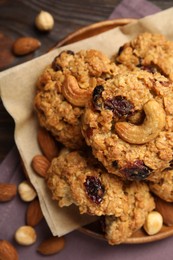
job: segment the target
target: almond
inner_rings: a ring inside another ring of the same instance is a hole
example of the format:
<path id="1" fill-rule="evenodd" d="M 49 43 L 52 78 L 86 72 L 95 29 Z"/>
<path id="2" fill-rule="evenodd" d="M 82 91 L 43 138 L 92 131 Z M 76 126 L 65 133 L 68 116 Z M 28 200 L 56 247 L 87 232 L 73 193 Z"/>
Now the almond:
<path id="1" fill-rule="evenodd" d="M 51 237 L 47 239 L 42 242 L 37 249 L 38 252 L 44 255 L 50 255 L 55 254 L 59 252 L 63 249 L 65 245 L 65 241 L 64 237 Z"/>
<path id="2" fill-rule="evenodd" d="M 32 37 L 22 37 L 18 38 L 14 43 L 13 46 L 13 50 L 14 54 L 20 56 L 28 54 L 33 52 L 41 46 L 41 42 L 37 39 Z"/>
<path id="3" fill-rule="evenodd" d="M 29 205 L 26 212 L 26 224 L 30 226 L 34 227 L 38 224 L 40 223 L 40 222 L 43 218 L 43 214 L 38 199 L 36 199 L 32 201 Z"/>
<path id="4" fill-rule="evenodd" d="M 40 176 L 44 178 L 45 176 L 46 178 L 48 167 L 49 169 L 50 163 L 46 157 L 42 155 L 35 155 L 33 158 L 31 163 L 32 167 L 36 173 Z"/>
<path id="5" fill-rule="evenodd" d="M 4 202 L 9 201 L 14 198 L 17 192 L 17 186 L 15 184 L 1 183 L 0 184 L 0 202 Z"/>
<path id="6" fill-rule="evenodd" d="M 6 240 L 0 240 L 0 260 L 17 260 L 19 259 L 17 251 L 11 243 Z"/>
<path id="7" fill-rule="evenodd" d="M 38 142 L 41 150 L 48 160 L 50 161 L 55 157 L 57 157 L 59 153 L 59 149 L 56 142 L 53 137 L 46 129 L 40 128 L 38 131 Z"/>
<path id="8" fill-rule="evenodd" d="M 156 205 L 156 210 L 162 215 L 164 224 L 166 224 L 168 226 L 172 226 L 173 224 L 173 203 L 167 202 L 157 197 L 155 201 Z"/>

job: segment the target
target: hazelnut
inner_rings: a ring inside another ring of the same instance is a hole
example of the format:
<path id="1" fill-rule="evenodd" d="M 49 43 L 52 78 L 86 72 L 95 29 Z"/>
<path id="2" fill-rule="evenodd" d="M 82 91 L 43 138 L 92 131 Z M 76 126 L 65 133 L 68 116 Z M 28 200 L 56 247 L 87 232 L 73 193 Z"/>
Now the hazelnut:
<path id="1" fill-rule="evenodd" d="M 15 239 L 18 244 L 26 246 L 32 245 L 36 241 L 37 237 L 36 233 L 34 228 L 30 226 L 22 226 L 18 228 L 15 233 Z"/>
<path id="2" fill-rule="evenodd" d="M 20 196 L 21 199 L 26 202 L 29 202 L 35 199 L 37 195 L 36 191 L 34 189 L 28 181 L 24 181 L 20 183 L 18 187 L 18 192 Z"/>
<path id="3" fill-rule="evenodd" d="M 54 25 L 54 19 L 52 15 L 48 12 L 44 11 L 42 11 L 36 16 L 35 20 L 35 24 L 38 29 L 42 31 L 48 31 L 52 29 Z"/>
<path id="4" fill-rule="evenodd" d="M 149 213 L 146 219 L 143 227 L 147 234 L 149 235 L 153 235 L 158 233 L 161 229 L 163 224 L 163 220 L 162 216 L 159 212 L 155 211 L 153 211 Z"/>

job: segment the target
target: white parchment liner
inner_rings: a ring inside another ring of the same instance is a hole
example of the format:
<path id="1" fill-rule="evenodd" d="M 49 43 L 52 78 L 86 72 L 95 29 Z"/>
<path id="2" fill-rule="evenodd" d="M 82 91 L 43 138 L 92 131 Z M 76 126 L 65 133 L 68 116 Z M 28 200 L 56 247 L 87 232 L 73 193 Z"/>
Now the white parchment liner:
<path id="1" fill-rule="evenodd" d="M 93 221 L 93 217 L 79 214 L 78 210 L 75 206 L 63 208 L 59 208 L 56 202 L 51 200 L 50 194 L 45 185 L 44 180 L 36 175 L 31 168 L 31 162 L 34 155 L 41 153 L 37 143 L 37 120 L 33 108 L 33 100 L 35 93 L 35 83 L 38 77 L 47 65 L 52 62 L 53 58 L 59 54 L 63 50 L 69 50 L 78 51 L 82 49 L 96 49 L 101 51 L 110 57 L 117 52 L 120 46 L 134 37 L 139 33 L 146 31 L 164 34 L 169 40 L 173 40 L 173 7 L 157 14 L 146 17 L 126 26 L 110 30 L 106 32 L 82 41 L 57 49 L 53 50 L 47 54 L 18 66 L 12 68 L 0 73 L 0 92 L 3 103 L 8 112 L 13 118 L 15 122 L 15 141 L 31 182 L 37 191 L 44 216 L 53 234 L 60 236 L 70 232 L 75 229 L 92 221 Z"/>

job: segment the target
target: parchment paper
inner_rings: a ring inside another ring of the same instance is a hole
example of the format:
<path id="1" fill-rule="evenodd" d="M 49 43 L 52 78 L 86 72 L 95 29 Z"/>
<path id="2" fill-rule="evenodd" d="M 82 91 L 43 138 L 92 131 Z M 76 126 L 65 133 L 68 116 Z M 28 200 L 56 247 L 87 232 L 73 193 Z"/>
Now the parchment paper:
<path id="1" fill-rule="evenodd" d="M 5 71 L 0 74 L 0 92 L 3 103 L 9 113 L 13 118 L 15 122 L 15 140 L 16 144 L 29 176 L 31 182 L 35 188 L 38 194 L 42 210 L 45 218 L 53 235 L 57 235 L 60 236 L 70 232 L 73 230 L 94 220 L 93 218 L 85 215 L 80 215 L 77 208 L 74 206 L 61 209 L 58 207 L 56 202 L 52 201 L 43 179 L 37 176 L 33 171 L 31 167 L 31 162 L 34 155 L 41 153 L 37 143 L 37 137 L 36 139 L 38 125 L 36 117 L 34 113 L 33 104 L 33 100 L 35 93 L 35 83 L 39 75 L 48 64 L 52 62 L 53 58 L 59 54 L 63 50 L 69 50 L 78 51 L 82 49 L 88 49 L 93 48 L 101 51 L 110 57 L 117 52 L 120 46 L 134 37 L 141 32 L 148 31 L 154 33 L 163 33 L 169 40 L 173 40 L 173 8 L 171 8 L 156 14 L 146 17 L 124 27 L 113 29 L 97 36 L 57 49 L 53 50 L 47 54 L 28 62 Z"/>

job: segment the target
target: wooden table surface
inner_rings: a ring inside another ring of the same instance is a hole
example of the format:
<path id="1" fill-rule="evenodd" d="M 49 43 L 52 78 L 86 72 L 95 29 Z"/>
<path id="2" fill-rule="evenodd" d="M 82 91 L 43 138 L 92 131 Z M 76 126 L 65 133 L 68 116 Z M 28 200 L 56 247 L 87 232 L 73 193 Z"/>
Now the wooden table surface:
<path id="1" fill-rule="evenodd" d="M 49 50 L 58 42 L 69 34 L 84 26 L 107 19 L 114 9 L 120 2 L 119 0 L 48 0 L 38 0 L 40 1 L 32 0 L 29 1 L 25 0 L 0 0 L 0 72 L 6 69 L 22 63 L 33 58 L 41 55 Z M 0 162 L 3 160 L 14 144 L 14 122 L 3 106 L 2 102 L 0 100 Z M 13 55 L 11 51 L 11 47 L 15 39 L 16 39 L 22 36 L 30 36 L 35 37 L 41 41 L 41 48 L 32 54 L 18 58 Z M 50 12 L 53 16 L 55 20 L 55 25 L 52 31 L 48 33 L 42 33 L 37 30 L 34 25 L 34 19 L 41 9 Z M 152 2 L 163 10 L 173 6 L 173 0 L 152 0 Z"/>

